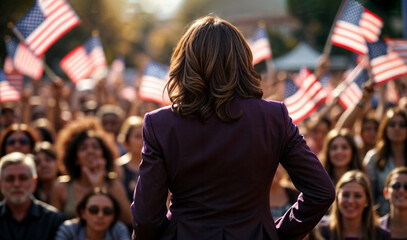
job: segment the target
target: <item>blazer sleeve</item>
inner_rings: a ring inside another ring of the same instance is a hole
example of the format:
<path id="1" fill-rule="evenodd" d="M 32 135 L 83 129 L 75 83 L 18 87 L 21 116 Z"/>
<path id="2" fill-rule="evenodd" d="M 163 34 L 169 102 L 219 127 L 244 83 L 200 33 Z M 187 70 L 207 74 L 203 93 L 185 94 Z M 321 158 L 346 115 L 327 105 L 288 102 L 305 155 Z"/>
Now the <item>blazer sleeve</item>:
<path id="1" fill-rule="evenodd" d="M 320 220 L 333 202 L 335 198 L 335 191 L 334 186 L 329 176 L 317 157 L 313 153 L 307 145 L 303 137 L 296 126 L 288 115 L 288 111 L 284 104 L 281 104 L 281 108 L 283 120 L 283 126 L 281 126 L 284 130 L 285 134 L 282 138 L 284 142 L 281 149 L 280 162 L 287 172 L 296 188 L 301 192 L 296 201 L 284 216 L 276 220 L 276 227 L 280 239 L 302 239 L 307 233 L 311 231 Z"/>
<path id="2" fill-rule="evenodd" d="M 133 237 L 139 240 L 148 239 L 157 239 L 162 233 L 165 228 L 168 224 L 168 220 L 166 216 L 167 209 L 166 205 L 166 201 L 168 193 L 168 179 L 163 157 L 162 151 L 156 139 L 150 115 L 146 114 L 145 116 L 143 130 L 143 137 L 144 145 L 142 151 L 142 161 L 139 168 L 139 178 L 134 195 L 134 199 L 131 205 L 131 209 L 133 216 Z"/>

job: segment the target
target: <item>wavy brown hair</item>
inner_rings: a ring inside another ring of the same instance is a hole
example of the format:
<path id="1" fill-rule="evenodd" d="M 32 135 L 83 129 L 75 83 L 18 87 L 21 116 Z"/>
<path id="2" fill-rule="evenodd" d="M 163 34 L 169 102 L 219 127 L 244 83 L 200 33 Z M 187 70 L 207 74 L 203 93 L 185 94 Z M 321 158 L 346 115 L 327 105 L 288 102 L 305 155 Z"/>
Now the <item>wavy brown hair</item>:
<path id="1" fill-rule="evenodd" d="M 237 96 L 245 98 L 261 98 L 263 94 L 261 87 L 261 77 L 254 69 L 252 62 L 252 53 L 245 39 L 239 30 L 234 26 L 228 22 L 218 17 L 212 16 L 207 16 L 195 20 L 181 39 L 174 51 L 172 56 L 169 77 L 166 87 L 172 104 L 172 110 L 186 117 L 196 118 L 205 121 L 214 113 L 223 121 L 230 122 L 240 117 L 232 115 L 229 110 L 229 106 L 232 100 Z"/>
<path id="2" fill-rule="evenodd" d="M 390 108 L 386 113 L 379 126 L 377 138 L 377 143 L 375 148 L 377 153 L 375 160 L 375 166 L 381 170 L 384 168 L 389 158 L 393 155 L 392 148 L 391 149 L 392 144 L 387 134 L 387 128 L 390 121 L 396 116 L 401 116 L 407 124 L 407 116 L 405 112 L 399 108 L 395 108 Z M 407 166 L 407 138 L 404 142 L 404 161 Z"/>
<path id="3" fill-rule="evenodd" d="M 351 160 L 349 163 L 347 170 L 358 170 L 365 171 L 364 167 L 361 160 L 360 151 L 357 146 L 354 140 L 352 133 L 347 129 L 343 128 L 341 129 L 334 129 L 329 132 L 326 137 L 324 143 L 323 149 L 320 155 L 320 159 L 327 172 L 333 181 L 335 182 L 335 166 L 333 165 L 329 154 L 331 146 L 333 141 L 339 137 L 343 137 L 347 141 L 350 146 L 352 151 Z"/>

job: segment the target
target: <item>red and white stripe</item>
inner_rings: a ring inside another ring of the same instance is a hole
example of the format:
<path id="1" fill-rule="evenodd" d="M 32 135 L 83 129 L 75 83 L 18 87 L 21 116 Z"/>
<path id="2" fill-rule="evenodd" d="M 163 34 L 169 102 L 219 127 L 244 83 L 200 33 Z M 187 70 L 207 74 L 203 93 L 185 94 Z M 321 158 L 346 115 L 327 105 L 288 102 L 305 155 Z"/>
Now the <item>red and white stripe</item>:
<path id="1" fill-rule="evenodd" d="M 407 39 L 386 39 L 385 41 L 388 47 L 388 51 L 391 52 L 391 51 L 395 52 L 402 58 L 405 63 L 407 63 Z"/>
<path id="2" fill-rule="evenodd" d="M 71 29 L 80 23 L 80 19 L 78 17 L 68 4 L 63 0 L 38 0 L 38 3 L 44 14 L 46 18 L 44 22 L 39 25 L 25 40 L 26 44 L 30 47 L 37 56 L 42 56 L 49 47 L 63 35 Z"/>
<path id="3" fill-rule="evenodd" d="M 141 82 L 139 90 L 139 97 L 144 100 L 157 102 L 164 105 L 168 105 L 172 103 L 170 101 L 169 99 L 167 91 L 163 91 L 167 82 L 168 78 L 165 80 L 157 78 L 152 76 L 146 75 L 145 75 L 141 78 Z"/>
<path id="4" fill-rule="evenodd" d="M 89 78 L 91 74 L 92 74 L 94 69 L 85 49 L 82 45 L 76 48 L 63 58 L 60 63 L 61 68 L 65 71 L 68 76 L 75 84 L 79 81 L 86 78 Z"/>
<path id="5" fill-rule="evenodd" d="M 403 76 L 407 75 L 407 66 L 403 60 L 396 52 L 392 51 L 385 55 L 375 58 L 371 60 L 371 68 L 373 75 L 376 84 L 381 84 L 387 81 Z"/>
<path id="6" fill-rule="evenodd" d="M 359 23 L 362 34 L 362 35 L 367 41 L 372 43 L 377 42 L 381 33 L 381 30 L 383 26 L 383 20 L 375 14 L 364 8 L 364 12 L 363 12 Z"/>
<path id="7" fill-rule="evenodd" d="M 293 120 L 294 123 L 298 123 L 307 117 L 311 113 L 317 109 L 320 105 L 326 101 L 327 97 L 327 93 L 317 79 L 308 69 L 303 67 L 295 80 L 295 85 L 299 86 L 299 90 L 292 96 L 286 99 L 284 102 L 286 104 L 289 114 Z"/>
<path id="8" fill-rule="evenodd" d="M 250 47 L 252 52 L 253 58 L 253 65 L 255 65 L 260 62 L 264 60 L 269 59 L 272 57 L 271 47 L 268 40 L 269 39 L 263 38 L 254 42 Z"/>
<path id="9" fill-rule="evenodd" d="M 17 101 L 21 100 L 21 94 L 23 87 L 23 75 L 15 71 L 10 73 L 5 73 L 7 80 L 8 81 L 0 81 L 0 102 Z"/>
<path id="10" fill-rule="evenodd" d="M 361 32 L 361 28 L 346 21 L 338 20 L 332 36 L 332 43 L 336 45 L 347 49 L 363 55 L 367 53 L 368 49 L 365 42 L 365 39 Z"/>
<path id="11" fill-rule="evenodd" d="M 23 43 L 19 43 L 14 56 L 14 65 L 17 70 L 21 73 L 32 78 L 37 80 L 41 78 L 43 73 L 43 61 L 34 55 Z"/>

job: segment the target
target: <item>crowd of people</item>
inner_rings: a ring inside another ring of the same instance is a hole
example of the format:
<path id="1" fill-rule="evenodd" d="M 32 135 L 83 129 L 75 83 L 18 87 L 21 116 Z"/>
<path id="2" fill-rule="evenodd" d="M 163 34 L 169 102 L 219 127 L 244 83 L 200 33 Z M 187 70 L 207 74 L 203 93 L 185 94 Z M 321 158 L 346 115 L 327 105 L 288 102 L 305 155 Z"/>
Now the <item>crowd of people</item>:
<path id="1" fill-rule="evenodd" d="M 32 83 L 35 87 L 24 92 L 21 101 L 3 103 L 1 107 L 0 125 L 0 185 L 1 189 L 0 218 L 0 239 L 53 239 L 130 239 L 134 224 L 130 208 L 139 176 L 139 169 L 142 159 L 144 115 L 162 106 L 157 103 L 137 99 L 130 101 L 119 94 L 121 85 L 110 86 L 102 80 L 97 81 L 92 89 L 81 90 L 70 84 L 59 79 Z M 379 86 L 365 85 L 360 102 L 352 108 L 345 110 L 338 104 L 337 99 L 332 99 L 328 111 L 322 107 L 298 125 L 299 133 L 319 160 L 336 188 L 335 201 L 306 239 L 407 239 L 407 154 L 407 88 L 402 79 L 395 79 L 403 87 L 398 89 L 401 98 L 391 104 L 385 97 L 385 84 Z M 302 197 L 300 185 L 293 174 L 288 175 L 283 166 L 279 165 L 272 182 L 269 197 L 270 212 L 277 223 L 287 215 L 286 211 Z M 262 84 L 267 87 L 272 81 L 275 92 L 282 79 L 277 78 L 283 74 L 274 71 L 263 79 Z M 264 92 L 263 98 L 282 101 L 271 87 L 269 92 Z M 172 192 L 156 197 L 166 199 L 166 210 L 172 203 Z M 159 154 L 148 138 L 148 150 L 150 155 Z M 184 202 L 175 194 L 175 210 Z M 319 66 L 318 74 L 328 76 L 332 73 L 327 69 L 320 73 L 323 66 Z M 167 147 L 183 149 L 177 142 L 170 142 Z M 205 140 L 205 135 L 190 141 L 196 144 Z M 193 149 L 186 149 L 180 154 L 193 156 Z M 233 178 L 236 182 L 245 177 L 243 172 Z M 211 170 L 204 166 L 196 171 Z M 233 155 L 233 151 L 228 151 L 226 158 Z M 290 78 L 290 73 L 284 73 L 285 78 Z M 220 138 L 226 137 L 208 131 Z M 209 153 L 207 157 L 219 157 Z M 135 202 L 141 206 L 148 203 Z M 141 193 L 149 189 L 138 189 Z M 242 138 L 245 133 L 242 128 Z M 149 180 L 156 180 L 156 176 Z"/>

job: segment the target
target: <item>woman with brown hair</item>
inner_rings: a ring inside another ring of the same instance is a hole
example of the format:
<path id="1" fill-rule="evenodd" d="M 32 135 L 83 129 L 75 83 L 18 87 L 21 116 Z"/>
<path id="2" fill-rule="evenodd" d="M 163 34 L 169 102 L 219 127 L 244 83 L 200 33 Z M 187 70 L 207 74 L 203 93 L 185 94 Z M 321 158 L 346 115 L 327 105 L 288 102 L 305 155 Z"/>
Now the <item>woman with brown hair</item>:
<path id="1" fill-rule="evenodd" d="M 67 220 L 60 226 L 55 238 L 55 240 L 70 240 L 74 239 L 83 240 L 130 240 L 130 235 L 125 225 L 117 219 L 121 210 L 116 199 L 116 198 L 105 189 L 101 188 L 95 188 L 87 193 L 81 200 L 76 207 L 76 212 L 77 218 L 71 220 Z"/>
<path id="2" fill-rule="evenodd" d="M 195 20 L 179 42 L 173 53 L 167 87 L 172 105 L 146 114 L 144 118 L 142 159 L 139 170 L 139 177 L 132 206 L 134 232 L 137 239 L 252 239 L 300 239 L 313 229 L 334 200 L 334 186 L 322 165 L 306 144 L 296 125 L 293 124 L 283 103 L 272 101 L 262 100 L 261 77 L 254 69 L 252 54 L 246 40 L 238 29 L 227 21 L 217 17 L 209 16 Z M 270 211 L 269 191 L 279 162 L 285 168 L 295 186 L 301 193 L 297 200 L 275 223 Z M 166 203 L 168 191 L 172 192 L 168 213 Z"/>
<path id="3" fill-rule="evenodd" d="M 143 122 L 143 118 L 136 116 L 129 116 L 123 123 L 120 132 L 118 136 L 118 142 L 122 144 L 128 152 L 126 154 L 117 159 L 116 164 L 121 167 L 117 169 L 118 171 L 119 177 L 123 182 L 126 189 L 129 201 L 133 201 L 133 195 L 136 184 L 138 179 L 139 173 L 139 166 L 141 162 L 141 151 L 143 146 L 142 133 Z"/>
<path id="4" fill-rule="evenodd" d="M 52 189 L 59 175 L 59 172 L 56 158 L 57 159 L 55 150 L 53 146 L 50 142 L 43 141 L 37 143 L 34 150 L 34 159 L 38 176 L 37 187 L 34 193 L 35 197 L 43 202 L 50 203 L 50 199 L 52 194 Z"/>
<path id="5" fill-rule="evenodd" d="M 331 210 L 328 223 L 320 226 L 320 230 L 323 237 L 328 240 L 345 240 L 349 239 L 356 240 L 383 240 L 390 239 L 390 234 L 380 228 L 373 207 L 373 203 L 369 180 L 365 174 L 357 170 L 352 170 L 347 172 L 341 177 L 336 185 L 336 199 Z"/>
<path id="6" fill-rule="evenodd" d="M 25 154 L 29 153 L 33 153 L 34 147 L 38 139 L 37 135 L 34 129 L 28 125 L 23 123 L 13 123 L 3 131 L 0 137 L 0 157 L 12 152 L 21 152 Z"/>
<path id="7" fill-rule="evenodd" d="M 114 195 L 118 201 L 121 209 L 121 213 L 118 218 L 127 225 L 131 225 L 131 213 L 126 210 L 130 207 L 130 202 L 127 198 L 125 189 L 115 172 L 115 166 L 114 161 L 118 155 L 112 136 L 106 133 L 96 118 L 92 117 L 88 117 L 80 120 L 74 121 L 65 126 L 59 133 L 56 146 L 59 166 L 61 173 L 68 175 L 61 176 L 55 184 L 51 198 L 50 203 L 63 212 L 66 219 L 75 218 L 75 206 L 87 192 L 96 187 L 104 187 Z"/>
<path id="8" fill-rule="evenodd" d="M 323 165 L 334 183 L 335 184 L 343 174 L 350 170 L 359 170 L 364 171 L 364 167 L 359 154 L 359 150 L 354 140 L 354 137 L 348 129 L 342 128 L 344 129 L 334 129 L 330 131 L 327 135 L 325 140 L 323 149 L 319 157 Z"/>
<path id="9" fill-rule="evenodd" d="M 390 108 L 386 113 L 380 124 L 378 134 L 377 143 L 374 149 L 370 150 L 366 155 L 363 162 L 366 166 L 372 186 L 372 192 L 374 201 L 378 206 L 378 212 L 381 217 L 389 212 L 389 204 L 384 197 L 383 192 L 385 181 L 389 173 L 396 167 L 403 166 L 407 166 L 407 116 L 405 112 L 398 108 Z"/>

